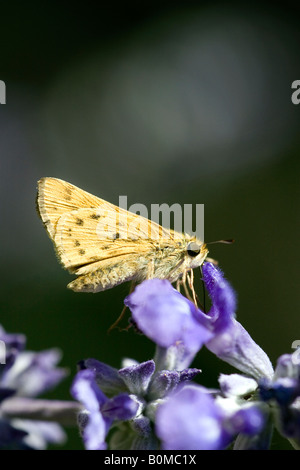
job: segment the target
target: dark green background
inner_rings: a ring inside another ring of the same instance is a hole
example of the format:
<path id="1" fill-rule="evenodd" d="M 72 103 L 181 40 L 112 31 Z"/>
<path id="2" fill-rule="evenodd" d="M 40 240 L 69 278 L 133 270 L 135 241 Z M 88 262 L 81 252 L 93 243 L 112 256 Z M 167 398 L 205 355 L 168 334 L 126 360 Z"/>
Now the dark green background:
<path id="1" fill-rule="evenodd" d="M 154 346 L 149 340 L 132 332 L 106 332 L 120 312 L 129 288 L 127 284 L 99 294 L 75 294 L 65 288 L 72 277 L 59 266 L 51 243 L 35 211 L 36 182 L 42 175 L 62 178 L 117 205 L 119 195 L 128 195 L 128 203 L 205 203 L 205 239 L 236 238 L 233 246 L 212 245 L 210 255 L 217 260 L 238 294 L 238 319 L 275 363 L 279 355 L 292 352 L 291 343 L 300 338 L 299 317 L 299 135 L 300 107 L 291 103 L 291 83 L 300 78 L 298 18 L 297 2 L 267 3 L 245 7 L 241 3 L 193 2 L 129 2 L 107 6 L 95 3 L 30 2 L 1 2 L 0 55 L 0 79 L 6 82 L 8 104 L 0 106 L 1 242 L 1 323 L 7 331 L 26 333 L 29 349 L 36 350 L 57 346 L 63 351 L 62 365 L 70 369 L 70 377 L 48 396 L 70 400 L 69 387 L 79 359 L 93 357 L 119 368 L 125 356 L 141 361 L 152 358 Z M 201 383 L 216 387 L 218 373 L 234 371 L 203 349 L 193 364 L 202 369 Z M 83 448 L 76 430 L 71 430 L 66 449 Z M 284 445 L 275 439 L 274 447 Z"/>

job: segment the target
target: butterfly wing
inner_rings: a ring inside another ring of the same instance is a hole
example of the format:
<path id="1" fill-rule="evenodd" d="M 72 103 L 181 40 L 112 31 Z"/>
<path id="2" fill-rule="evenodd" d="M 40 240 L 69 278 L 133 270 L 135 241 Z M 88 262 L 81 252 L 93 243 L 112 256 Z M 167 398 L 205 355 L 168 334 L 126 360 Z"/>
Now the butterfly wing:
<path id="1" fill-rule="evenodd" d="M 147 240 L 125 238 L 121 237 L 125 234 L 125 221 L 116 210 L 106 209 L 105 204 L 98 208 L 79 209 L 66 214 L 61 217 L 57 223 L 54 241 L 58 255 L 65 268 L 77 274 L 84 274 L 104 266 L 103 261 L 113 262 L 115 257 L 126 256 L 137 257 L 151 249 Z"/>
<path id="2" fill-rule="evenodd" d="M 126 281 L 138 277 L 142 279 L 147 271 L 147 264 L 155 255 L 155 250 L 168 245 L 168 240 L 180 237 L 183 235 L 164 228 L 158 224 L 138 215 L 129 212 L 93 195 L 82 190 L 71 184 L 55 178 L 43 178 L 38 183 L 38 196 L 37 200 L 40 215 L 57 252 L 59 259 L 65 268 L 80 277 L 70 283 L 69 287 L 76 291 L 95 292 L 109 288 Z"/>
<path id="3" fill-rule="evenodd" d="M 97 207 L 103 203 L 105 203 L 109 206 L 114 206 L 101 199 L 69 183 L 59 179 L 50 177 L 46 177 L 38 181 L 38 188 L 37 205 L 40 216 L 51 239 L 54 240 L 57 222 L 61 216 L 69 212 L 82 208 L 88 208 Z"/>

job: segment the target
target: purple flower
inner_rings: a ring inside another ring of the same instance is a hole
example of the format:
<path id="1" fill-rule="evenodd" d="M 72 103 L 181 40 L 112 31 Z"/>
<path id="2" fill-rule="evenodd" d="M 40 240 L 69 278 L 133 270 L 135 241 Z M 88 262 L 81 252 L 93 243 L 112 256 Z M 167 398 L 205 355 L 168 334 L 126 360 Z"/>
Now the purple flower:
<path id="1" fill-rule="evenodd" d="M 1 353 L 0 358 L 0 380 L 3 381 L 3 378 L 11 366 L 13 365 L 18 354 L 25 348 L 26 340 L 25 336 L 21 334 L 9 334 L 5 332 L 5 331 L 0 324 L 0 339 L 4 347 L 0 350 Z"/>
<path id="2" fill-rule="evenodd" d="M 277 426 L 280 433 L 291 441 L 292 445 L 298 449 L 300 448 L 300 365 L 298 360 L 295 360 L 295 355 L 283 354 L 278 360 L 273 378 L 262 378 L 259 382 L 259 392 L 261 400 L 270 404 L 276 410 Z"/>
<path id="3" fill-rule="evenodd" d="M 254 405 L 255 406 L 248 406 L 242 407 L 231 416 L 231 421 L 230 425 L 234 433 L 239 433 L 250 436 L 254 436 L 261 431 L 264 425 L 265 420 L 262 411 L 259 407 Z"/>
<path id="4" fill-rule="evenodd" d="M 8 386 L 14 389 L 16 395 L 26 397 L 34 397 L 43 393 L 55 387 L 66 375 L 66 370 L 55 367 L 61 356 L 60 351 L 56 349 L 46 350 L 47 351 L 38 352 L 24 351 L 19 353 L 15 359 L 14 363 L 6 372 L 3 376 L 1 382 L 2 387 Z"/>
<path id="5" fill-rule="evenodd" d="M 80 361 L 78 364 L 80 370 L 87 369 L 93 371 L 96 383 L 107 396 L 110 397 L 118 393 L 127 391 L 127 388 L 122 378 L 120 377 L 117 369 L 95 359 L 90 358 L 85 360 Z"/>
<path id="6" fill-rule="evenodd" d="M 223 416 L 222 410 L 215 404 L 214 399 L 201 388 L 195 385 L 191 385 L 185 387 L 177 393 L 170 397 L 168 401 L 161 405 L 157 411 L 156 422 L 156 432 L 162 443 L 162 448 L 168 450 L 213 450 L 226 448 L 230 441 L 230 437 L 224 430 L 221 424 Z"/>
<path id="7" fill-rule="evenodd" d="M 156 432 L 162 442 L 162 448 L 168 450 L 217 450 L 226 448 L 230 443 L 237 433 L 241 432 L 245 434 L 251 434 L 256 433 L 262 428 L 263 422 L 263 418 L 259 411 L 255 408 L 239 409 L 232 411 L 221 406 L 205 388 L 195 385 L 186 385 L 169 397 L 169 400 L 163 403 L 157 410 L 156 423 Z"/>
<path id="8" fill-rule="evenodd" d="M 218 397 L 218 403 L 226 410 L 235 409 L 236 412 L 231 421 L 238 435 L 235 441 L 233 450 L 265 450 L 269 448 L 273 429 L 272 414 L 270 408 L 260 400 L 257 394 L 258 383 L 255 379 L 237 374 L 226 375 L 221 374 L 219 381 L 221 392 L 221 396 Z M 252 397 L 250 401 L 248 397 Z"/>
<path id="9" fill-rule="evenodd" d="M 94 359 L 87 359 L 79 363 L 81 370 L 77 375 L 72 386 L 72 395 L 84 405 L 84 411 L 80 412 L 78 418 L 78 423 L 87 449 L 105 449 L 108 431 L 113 424 L 114 431 L 109 440 L 110 449 L 158 449 L 158 442 L 150 422 L 155 420 L 156 411 L 163 401 L 168 399 L 168 395 L 181 385 L 193 379 L 200 371 L 196 369 L 186 369 L 182 371 L 170 370 L 156 370 L 156 366 L 153 360 L 146 361 L 140 364 L 127 360 L 127 365 L 119 370 L 113 368 Z"/>
<path id="10" fill-rule="evenodd" d="M 156 279 L 149 280 L 136 287 L 135 291 L 125 299 L 125 304 L 130 308 L 134 320 L 140 330 L 162 348 L 166 349 L 177 359 L 173 361 L 173 368 L 184 368 L 188 366 L 203 344 L 218 357 L 251 376 L 256 378 L 273 376 L 273 369 L 268 357 L 264 352 L 253 340 L 240 323 L 235 320 L 236 302 L 236 296 L 231 286 L 224 278 L 222 271 L 209 262 L 203 264 L 203 273 L 205 285 L 212 301 L 212 305 L 209 313 L 204 313 L 172 287 L 168 281 Z M 166 363 L 162 363 L 161 368 L 165 368 Z"/>
<path id="11" fill-rule="evenodd" d="M 202 269 L 205 286 L 212 301 L 212 306 L 208 313 L 203 314 L 200 310 L 199 315 L 201 316 L 202 320 L 206 322 L 215 335 L 230 328 L 232 322 L 235 317 L 236 307 L 236 295 L 230 284 L 226 281 L 222 272 L 219 268 L 208 262 L 205 262 Z"/>
<path id="12" fill-rule="evenodd" d="M 227 375 L 222 373 L 219 378 L 219 383 L 222 394 L 226 397 L 239 397 L 248 396 L 254 393 L 257 389 L 258 385 L 255 379 L 238 374 L 233 374 Z"/>
<path id="13" fill-rule="evenodd" d="M 212 306 L 207 316 L 214 334 L 213 338 L 206 343 L 207 348 L 221 359 L 227 362 L 243 372 L 257 379 L 264 376 L 271 377 L 274 372 L 270 360 L 266 354 L 253 340 L 249 334 L 240 323 L 235 320 L 236 300 L 234 292 L 229 283 L 225 280 L 221 270 L 210 263 L 204 263 L 203 268 L 204 282 L 212 301 Z"/>
<path id="14" fill-rule="evenodd" d="M 23 431 L 24 435 L 23 440 L 23 444 L 29 449 L 42 450 L 46 449 L 48 444 L 61 444 L 65 442 L 66 438 L 65 432 L 59 424 L 54 422 L 50 422 L 35 420 L 14 419 L 12 423 L 14 427 L 14 430 Z"/>
<path id="15" fill-rule="evenodd" d="M 73 395 L 84 404 L 85 410 L 79 414 L 79 422 L 87 448 L 105 449 L 108 438 L 110 449 L 162 449 L 171 450 L 224 449 L 232 444 L 234 449 L 265 449 L 269 447 L 274 426 L 296 446 L 300 447 L 300 367 L 293 356 L 284 356 L 280 359 L 274 372 L 269 358 L 235 318 L 236 306 L 236 295 L 219 268 L 210 263 L 203 263 L 204 282 L 212 303 L 209 312 L 203 312 L 178 292 L 166 280 L 154 279 L 142 282 L 124 301 L 130 309 L 136 326 L 157 344 L 154 359 L 140 363 L 127 360 L 126 366 L 119 370 L 93 359 L 82 361 L 80 365 L 83 370 L 76 378 L 73 387 Z M 246 374 L 220 375 L 220 390 L 209 390 L 189 382 L 201 371 L 187 367 L 202 345 L 206 345 L 208 349 L 222 359 Z M 113 423 L 114 432 L 107 434 Z"/>
<path id="16" fill-rule="evenodd" d="M 207 348 L 221 359 L 227 362 L 246 374 L 258 379 L 261 377 L 272 377 L 273 373 L 274 373 L 272 365 L 267 355 L 254 341 L 241 324 L 234 319 L 232 319 L 232 324 L 224 331 L 219 334 L 216 334 L 213 339 L 206 344 Z"/>
<path id="17" fill-rule="evenodd" d="M 126 298 L 124 302 L 130 309 L 134 320 L 138 328 L 158 345 L 163 348 L 175 347 L 180 351 L 182 368 L 189 364 L 195 355 L 206 342 L 210 340 L 213 336 L 207 327 L 201 323 L 196 306 L 190 301 L 173 288 L 169 281 L 157 279 L 151 279 L 137 286 L 133 293 Z"/>
<path id="18" fill-rule="evenodd" d="M 125 421 L 133 418 L 136 414 L 139 405 L 127 393 L 120 394 L 110 399 L 105 396 L 98 386 L 95 379 L 95 374 L 92 370 L 86 369 L 78 372 L 74 380 L 71 391 L 73 397 L 79 401 L 84 405 L 85 411 L 81 412 L 78 417 L 78 423 L 82 433 L 85 444 L 87 450 L 101 450 L 106 449 L 106 444 L 105 439 L 108 431 L 114 420 L 120 420 Z"/>
<path id="19" fill-rule="evenodd" d="M 26 340 L 25 336 L 20 334 L 8 334 L 0 326 L 0 339 L 5 346 L 6 358 L 5 363 L 0 365 L 0 448 L 21 448 L 44 449 L 48 443 L 62 443 L 65 439 L 65 435 L 62 429 L 56 422 L 46 422 L 37 419 L 37 401 L 30 399 L 55 387 L 66 375 L 66 370 L 55 367 L 61 356 L 58 350 L 54 349 L 37 353 L 29 351 L 24 351 Z M 36 422 L 29 418 L 34 415 Z M 26 414 L 27 419 L 23 419 Z"/>
<path id="20" fill-rule="evenodd" d="M 300 364 L 299 364 L 293 360 L 293 355 L 285 354 L 278 359 L 274 375 L 272 379 L 262 378 L 259 382 L 260 395 L 263 401 L 272 401 L 276 402 L 281 406 L 290 406 L 300 395 Z"/>

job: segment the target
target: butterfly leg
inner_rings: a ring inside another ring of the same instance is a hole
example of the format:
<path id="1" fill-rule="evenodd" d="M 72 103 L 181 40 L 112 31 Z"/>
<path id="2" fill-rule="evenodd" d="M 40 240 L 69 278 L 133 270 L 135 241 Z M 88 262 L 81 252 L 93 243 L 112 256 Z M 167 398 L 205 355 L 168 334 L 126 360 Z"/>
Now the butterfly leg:
<path id="1" fill-rule="evenodd" d="M 181 290 L 181 286 L 183 285 L 183 281 L 181 277 L 179 277 L 176 282 L 176 289 L 180 294 Z"/>
<path id="2" fill-rule="evenodd" d="M 127 307 L 126 305 L 125 305 L 121 313 L 117 319 L 109 328 L 107 332 L 108 333 L 109 333 L 115 328 L 116 328 L 119 323 L 123 318 L 125 314 Z M 132 293 L 135 287 L 135 282 L 133 281 L 132 280 L 130 288 L 129 293 L 128 295 Z M 132 325 L 130 325 L 124 330 L 128 330 L 128 328 Z"/>
<path id="3" fill-rule="evenodd" d="M 185 293 L 188 299 L 191 300 L 189 292 L 187 288 L 187 283 L 186 285 L 187 277 L 187 271 L 184 271 L 183 273 L 182 280 L 182 284 L 184 288 Z"/>
<path id="4" fill-rule="evenodd" d="M 187 276 L 188 284 L 192 294 L 194 304 L 197 306 L 198 306 L 198 298 L 194 288 L 194 274 L 193 269 L 191 269 L 190 274 L 191 275 L 187 274 Z"/>
<path id="5" fill-rule="evenodd" d="M 151 259 L 148 265 L 147 274 L 147 275 L 146 279 L 150 279 L 154 278 L 154 261 L 155 260 Z"/>
<path id="6" fill-rule="evenodd" d="M 177 289 L 180 293 L 180 286 L 183 286 L 186 297 L 191 301 L 193 301 L 192 297 L 190 295 L 189 291 L 187 287 L 187 279 L 189 282 L 189 278 L 187 272 L 188 271 L 184 271 L 182 275 L 182 278 L 177 280 Z"/>

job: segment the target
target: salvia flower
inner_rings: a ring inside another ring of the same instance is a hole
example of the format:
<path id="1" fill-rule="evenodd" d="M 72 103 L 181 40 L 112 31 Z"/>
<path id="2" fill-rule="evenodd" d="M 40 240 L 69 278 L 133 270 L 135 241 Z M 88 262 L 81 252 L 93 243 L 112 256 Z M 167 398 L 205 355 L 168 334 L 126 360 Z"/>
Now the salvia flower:
<path id="1" fill-rule="evenodd" d="M 154 420 L 157 407 L 163 402 L 167 395 L 181 384 L 195 377 L 200 370 L 192 369 L 180 371 L 156 371 L 155 362 L 150 360 L 140 364 L 134 362 L 118 370 L 113 368 L 94 359 L 88 359 L 79 363 L 80 370 L 76 376 L 71 390 L 72 396 L 83 404 L 84 410 L 78 414 L 78 423 L 86 448 L 90 450 L 98 450 L 107 448 L 106 438 L 111 429 L 109 447 L 115 449 L 144 449 L 158 448 L 158 440 L 153 431 L 151 424 Z"/>
<path id="2" fill-rule="evenodd" d="M 167 349 L 173 347 L 177 352 L 176 356 L 177 362 L 173 365 L 179 368 L 183 368 L 189 365 L 194 357 L 204 344 L 211 339 L 213 335 L 205 323 L 205 320 L 202 324 L 198 314 L 198 310 L 194 304 L 173 288 L 168 280 L 153 279 L 144 282 L 140 285 L 136 287 L 135 291 L 126 298 L 124 303 L 130 308 L 134 322 L 141 331 L 163 349 Z"/>
<path id="3" fill-rule="evenodd" d="M 96 382 L 95 373 L 90 369 L 78 371 L 71 390 L 73 396 L 84 405 L 85 410 L 78 414 L 78 421 L 87 450 L 101 450 L 106 448 L 105 438 L 109 429 L 114 420 L 128 420 L 134 417 L 138 408 L 138 403 L 127 394 L 121 393 L 110 399 L 101 391 Z"/>
<path id="4" fill-rule="evenodd" d="M 42 420 L 42 416 L 51 415 L 54 406 L 57 412 L 62 412 L 58 402 L 53 402 L 44 400 L 40 401 L 34 398 L 56 386 L 66 375 L 66 371 L 55 366 L 60 359 L 60 352 L 55 349 L 39 352 L 25 351 L 26 339 L 24 335 L 7 333 L 0 326 L 0 339 L 5 346 L 5 360 L 0 366 L 0 448 L 33 449 L 44 449 L 48 443 L 62 443 L 65 439 L 65 434 L 61 426 L 55 422 L 46 422 Z"/>
<path id="5" fill-rule="evenodd" d="M 132 314 L 132 323 L 156 344 L 155 358 L 140 364 L 133 360 L 124 361 L 123 367 L 118 370 L 93 359 L 82 360 L 72 388 L 73 396 L 83 404 L 84 409 L 79 413 L 78 422 L 87 449 L 152 449 L 180 450 L 205 449 L 213 450 L 229 448 L 240 449 L 269 449 L 274 426 L 297 448 L 300 444 L 300 366 L 293 356 L 286 355 L 279 358 L 275 373 L 267 355 L 255 342 L 235 317 L 236 309 L 236 295 L 220 269 L 207 262 L 203 266 L 203 276 L 206 289 L 211 300 L 211 307 L 208 312 L 204 312 L 183 296 L 166 280 L 155 279 L 144 281 L 124 300 Z M 202 371 L 190 367 L 192 360 L 203 346 L 241 372 L 219 376 L 219 389 L 211 390 L 191 382 Z"/>
<path id="6" fill-rule="evenodd" d="M 284 354 L 278 360 L 274 375 L 271 379 L 265 378 L 260 379 L 259 384 L 259 395 L 262 401 L 269 404 L 275 415 L 275 424 L 280 433 L 289 440 L 296 449 L 300 449 L 300 362 L 295 360 L 295 356 L 288 354 Z"/>
<path id="7" fill-rule="evenodd" d="M 194 384 L 183 387 L 176 393 L 170 396 L 169 400 L 162 404 L 157 411 L 156 424 L 156 431 L 162 442 L 162 448 L 168 450 L 218 450 L 226 448 L 238 433 L 242 433 L 246 435 L 252 435 L 258 432 L 263 428 L 264 420 L 262 413 L 255 407 L 246 407 L 248 408 L 222 406 L 206 389 Z"/>

